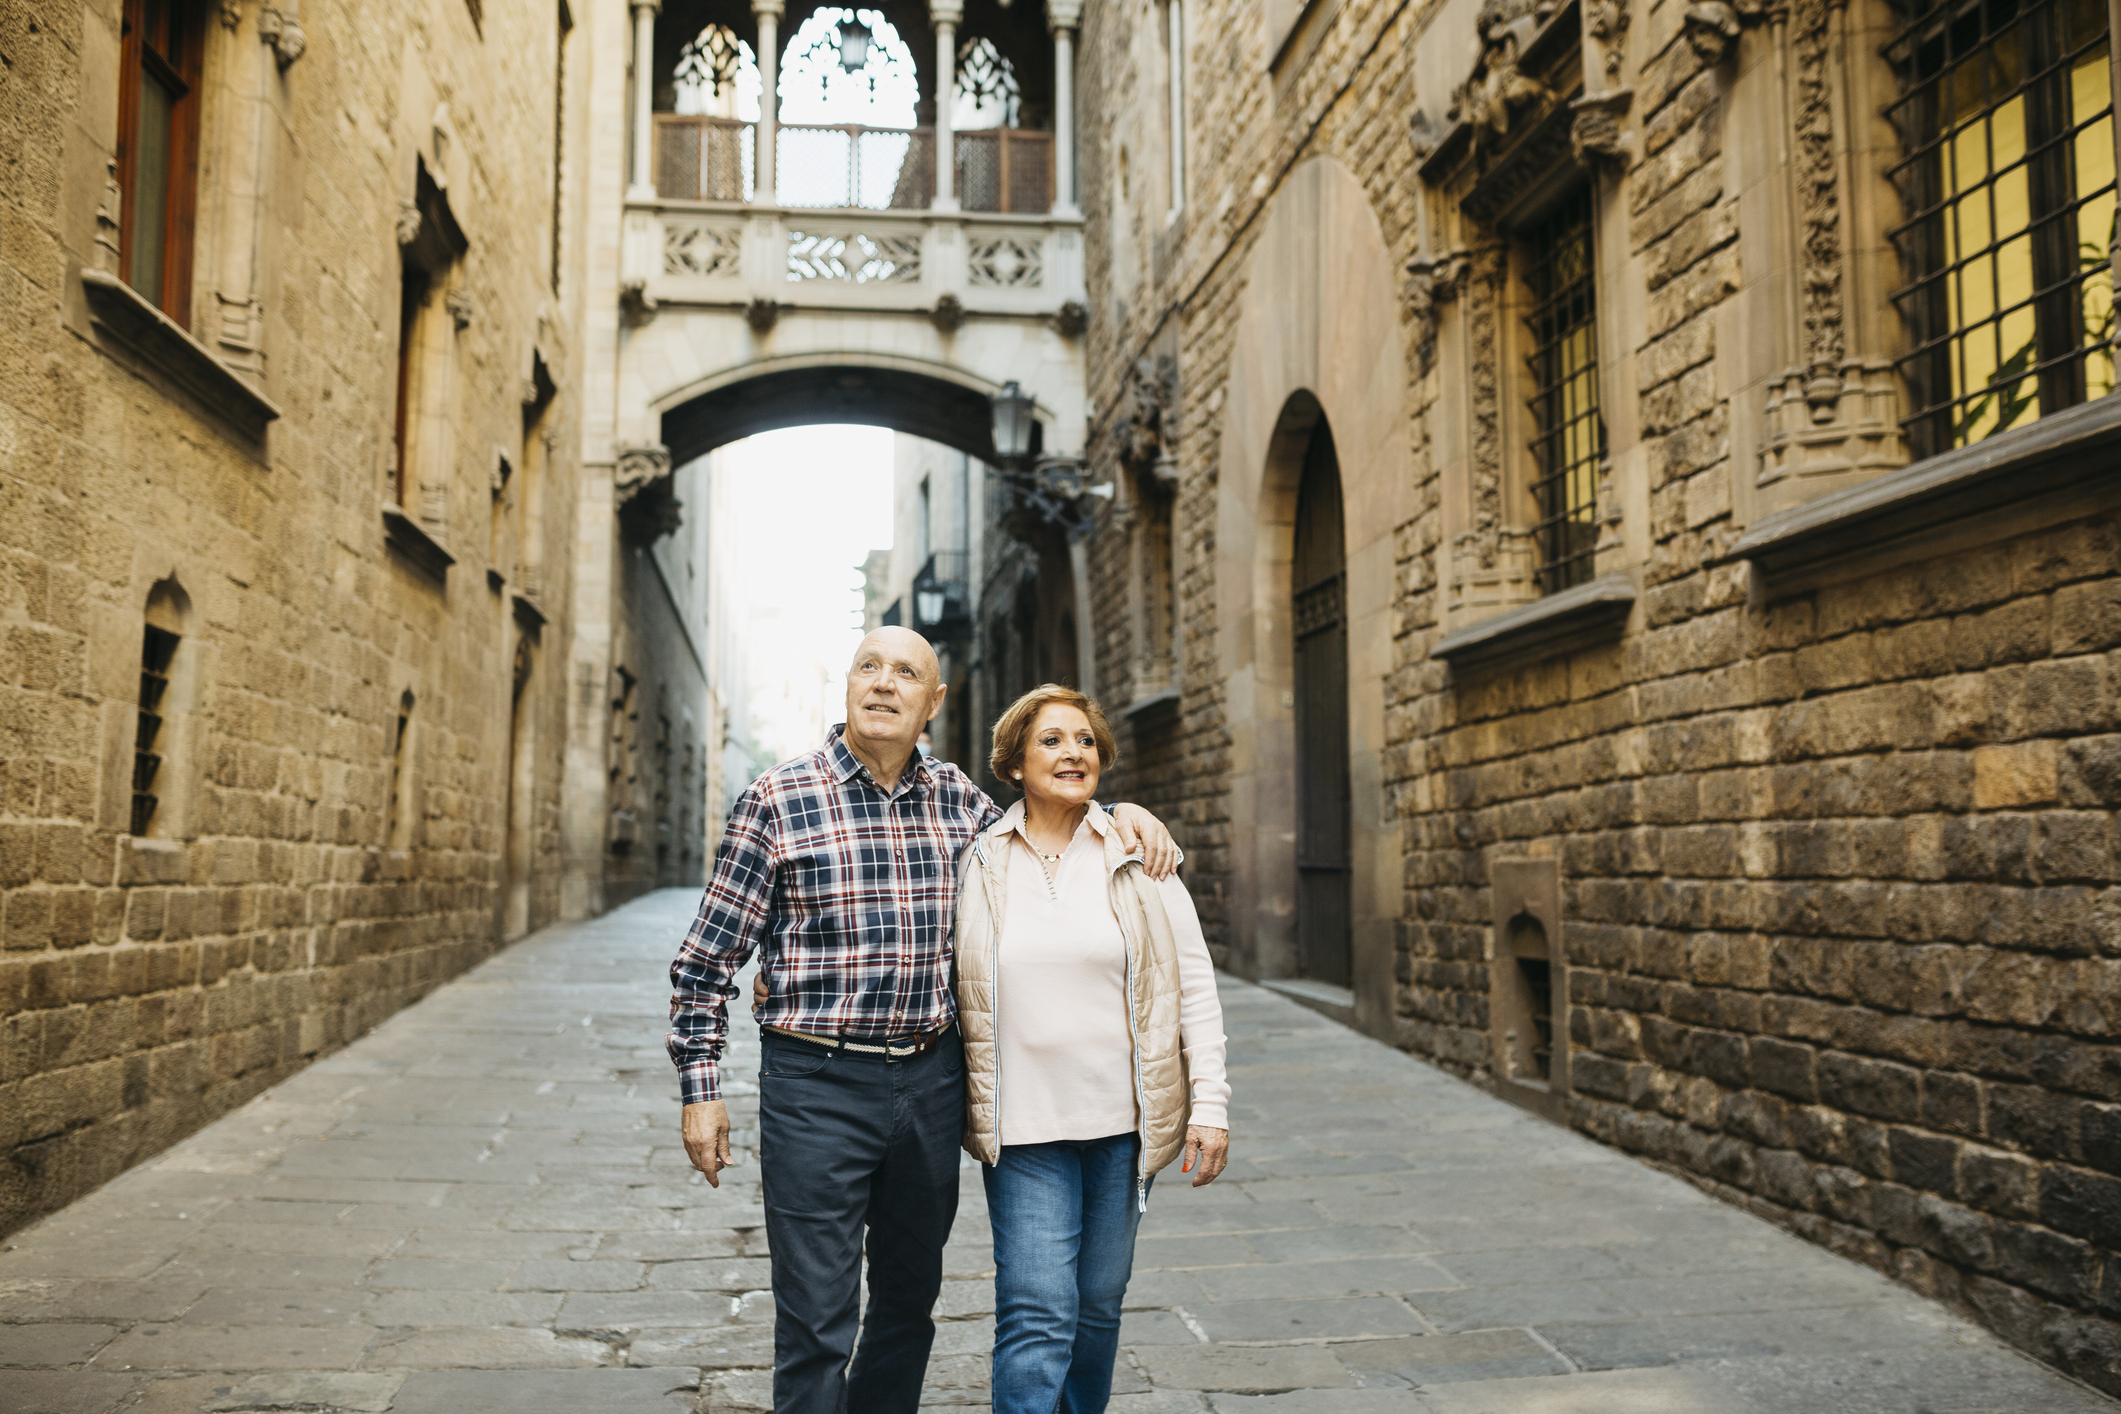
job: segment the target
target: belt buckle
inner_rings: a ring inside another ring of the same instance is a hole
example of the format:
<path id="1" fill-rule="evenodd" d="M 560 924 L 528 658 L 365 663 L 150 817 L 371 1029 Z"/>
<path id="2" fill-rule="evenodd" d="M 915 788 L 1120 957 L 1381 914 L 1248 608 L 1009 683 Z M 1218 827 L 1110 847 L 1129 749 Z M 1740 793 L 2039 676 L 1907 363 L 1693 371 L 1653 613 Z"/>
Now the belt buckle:
<path id="1" fill-rule="evenodd" d="M 885 1059 L 887 1064 L 894 1064 L 932 1053 L 939 1045 L 940 1033 L 925 1034 L 912 1037 L 909 1047 L 902 1049 L 887 1041 L 885 1045 Z"/>

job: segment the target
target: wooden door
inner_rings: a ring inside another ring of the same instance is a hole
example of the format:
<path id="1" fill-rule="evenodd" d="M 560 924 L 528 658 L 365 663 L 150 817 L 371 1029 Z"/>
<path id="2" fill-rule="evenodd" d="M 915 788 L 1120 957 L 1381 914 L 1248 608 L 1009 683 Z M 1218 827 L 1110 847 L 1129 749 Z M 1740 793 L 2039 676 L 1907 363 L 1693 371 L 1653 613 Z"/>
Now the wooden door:
<path id="1" fill-rule="evenodd" d="M 1298 806 L 1298 965 L 1302 978 L 1340 986 L 1350 984 L 1350 775 L 1348 725 L 1345 542 L 1340 477 L 1330 429 L 1321 418 L 1306 449 L 1299 492 L 1292 569 L 1296 759 Z"/>

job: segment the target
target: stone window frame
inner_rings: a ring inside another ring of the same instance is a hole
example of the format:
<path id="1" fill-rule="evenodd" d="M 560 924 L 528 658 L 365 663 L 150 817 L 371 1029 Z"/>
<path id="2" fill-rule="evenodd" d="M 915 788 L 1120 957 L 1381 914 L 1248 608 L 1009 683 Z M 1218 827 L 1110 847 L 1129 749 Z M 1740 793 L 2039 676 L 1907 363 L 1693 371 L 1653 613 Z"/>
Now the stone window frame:
<path id="1" fill-rule="evenodd" d="M 1915 461 L 1900 426 L 1910 398 L 1893 364 L 1905 351 L 1906 329 L 1886 298 L 1907 275 L 1887 237 L 1902 211 L 1884 172 L 1904 159 L 1900 138 L 1883 114 L 1902 89 L 1885 48 L 1904 24 L 1887 0 L 1796 0 L 1784 9 L 1714 0 L 1688 12 L 1688 38 L 1709 62 L 1730 64 L 1729 122 L 1789 134 L 1788 143 L 1727 147 L 1733 190 L 1759 185 L 1761 221 L 1740 226 L 1747 268 L 1768 272 L 1740 292 L 1741 317 L 1772 325 L 1776 366 L 1735 368 L 1731 382 L 1734 540 L 1710 565 L 1751 561 L 1757 595 L 1771 599 L 1883 567 L 2036 529 L 2082 513 L 2074 492 L 2098 485 L 2121 442 L 2121 390 Z M 2113 93 L 2121 98 L 2121 0 L 2109 0 Z M 1714 11 L 1725 15 L 1720 29 L 1696 21 Z M 2117 166 L 2121 166 L 2121 121 L 2115 121 Z"/>
<path id="2" fill-rule="evenodd" d="M 388 540 L 406 559 L 439 582 L 456 559 L 448 549 L 455 436 L 457 344 L 477 313 L 466 286 L 465 261 L 470 245 L 450 205 L 446 172 L 451 133 L 446 108 L 439 108 L 434 121 L 432 163 L 426 150 L 416 155 L 412 196 L 401 201 L 396 231 L 401 265 L 401 321 L 395 356 L 399 376 L 391 407 L 392 433 L 385 441 L 387 474 L 381 511 Z"/>
<path id="3" fill-rule="evenodd" d="M 1563 1121 L 1572 1088 L 1570 1068 L 1569 985 L 1559 861 L 1547 855 L 1524 858 L 1491 858 L 1488 862 L 1492 926 L 1487 957 L 1489 1065 L 1496 1094 L 1556 1121 Z M 1516 940 L 1528 936 L 1517 925 L 1524 918 L 1536 925 L 1544 948 L 1548 988 L 1549 1063 L 1544 1079 L 1520 1073 L 1521 1056 L 1527 1051 L 1525 1029 L 1532 1020 L 1522 972 L 1514 964 L 1527 955 Z"/>
<path id="4" fill-rule="evenodd" d="M 121 30 L 90 26 L 83 35 L 85 61 L 120 74 L 106 110 L 87 112 L 80 132 L 107 175 L 79 261 L 83 310 L 106 348 L 122 357 L 151 381 L 186 396 L 253 452 L 263 455 L 267 427 L 281 412 L 267 394 L 262 296 L 270 266 L 272 224 L 261 217 L 272 184 L 276 134 L 288 111 L 287 70 L 307 49 L 293 0 L 280 0 L 247 11 L 243 0 L 192 4 L 191 56 L 181 75 L 191 86 L 185 124 L 192 171 L 183 202 L 175 202 L 168 243 L 185 275 L 159 302 L 134 289 L 126 279 L 132 153 L 121 151 L 135 118 L 126 76 L 138 68 L 127 59 L 139 47 Z"/>
<path id="5" fill-rule="evenodd" d="M 1444 494 L 1448 560 L 1443 632 L 1429 652 L 1457 668 L 1534 659 L 1621 630 L 1638 596 L 1628 567 L 1638 558 L 1620 533 L 1621 509 L 1613 484 L 1639 456 L 1633 388 L 1622 384 L 1618 322 L 1602 312 L 1614 308 L 1622 263 L 1611 258 L 1607 242 L 1625 188 L 1607 176 L 1608 162 L 1632 150 L 1618 123 L 1632 96 L 1627 89 L 1593 91 L 1590 61 L 1605 59 L 1603 48 L 1584 45 L 1581 6 L 1570 0 L 1548 14 L 1480 39 L 1483 58 L 1453 98 L 1449 127 L 1440 133 L 1424 109 L 1412 121 L 1419 173 L 1441 211 L 1422 213 L 1422 241 L 1449 254 L 1415 258 L 1405 293 L 1415 315 L 1424 373 L 1439 359 L 1457 363 L 1442 390 L 1464 389 L 1445 415 L 1465 443 Z M 1522 398 L 1531 333 L 1522 322 L 1532 303 L 1518 234 L 1588 186 L 1591 195 L 1602 413 L 1608 432 L 1591 580 L 1540 594 L 1534 528 L 1539 523 L 1530 414 Z M 1509 102 L 1506 132 L 1483 131 L 1466 109 L 1488 95 L 1506 93 L 1519 76 L 1537 76 L 1537 99 Z"/>

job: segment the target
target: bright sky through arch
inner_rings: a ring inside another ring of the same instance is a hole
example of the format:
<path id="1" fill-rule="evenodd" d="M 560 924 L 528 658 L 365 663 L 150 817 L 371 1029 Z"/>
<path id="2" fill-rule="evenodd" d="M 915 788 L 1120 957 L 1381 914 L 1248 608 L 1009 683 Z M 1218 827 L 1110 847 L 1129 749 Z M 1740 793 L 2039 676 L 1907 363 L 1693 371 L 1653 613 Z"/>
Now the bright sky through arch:
<path id="1" fill-rule="evenodd" d="M 840 720 L 839 682 L 862 635 L 862 562 L 869 552 L 892 544 L 894 434 L 887 429 L 855 425 L 812 425 L 764 433 L 724 447 L 717 460 L 728 487 L 727 513 L 732 517 L 731 616 L 746 651 L 754 703 L 775 699 L 774 684 L 828 682 L 824 721 Z M 781 734 L 765 722 L 754 732 L 779 760 Z"/>

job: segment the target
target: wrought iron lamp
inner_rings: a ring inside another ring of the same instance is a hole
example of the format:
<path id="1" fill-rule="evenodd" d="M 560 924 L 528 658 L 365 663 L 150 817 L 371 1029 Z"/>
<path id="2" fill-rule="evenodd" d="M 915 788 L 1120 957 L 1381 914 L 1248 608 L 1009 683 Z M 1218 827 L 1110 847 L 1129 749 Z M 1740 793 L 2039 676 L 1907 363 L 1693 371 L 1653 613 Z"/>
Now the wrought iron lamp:
<path id="1" fill-rule="evenodd" d="M 1035 421 L 1035 400 L 1022 392 L 1018 382 L 1011 380 L 991 396 L 993 439 L 997 461 L 1006 467 L 1019 464 L 1030 455 Z"/>
<path id="2" fill-rule="evenodd" d="M 838 24 L 838 36 L 841 68 L 849 75 L 858 72 L 867 66 L 874 33 L 851 13 L 848 18 Z"/>

